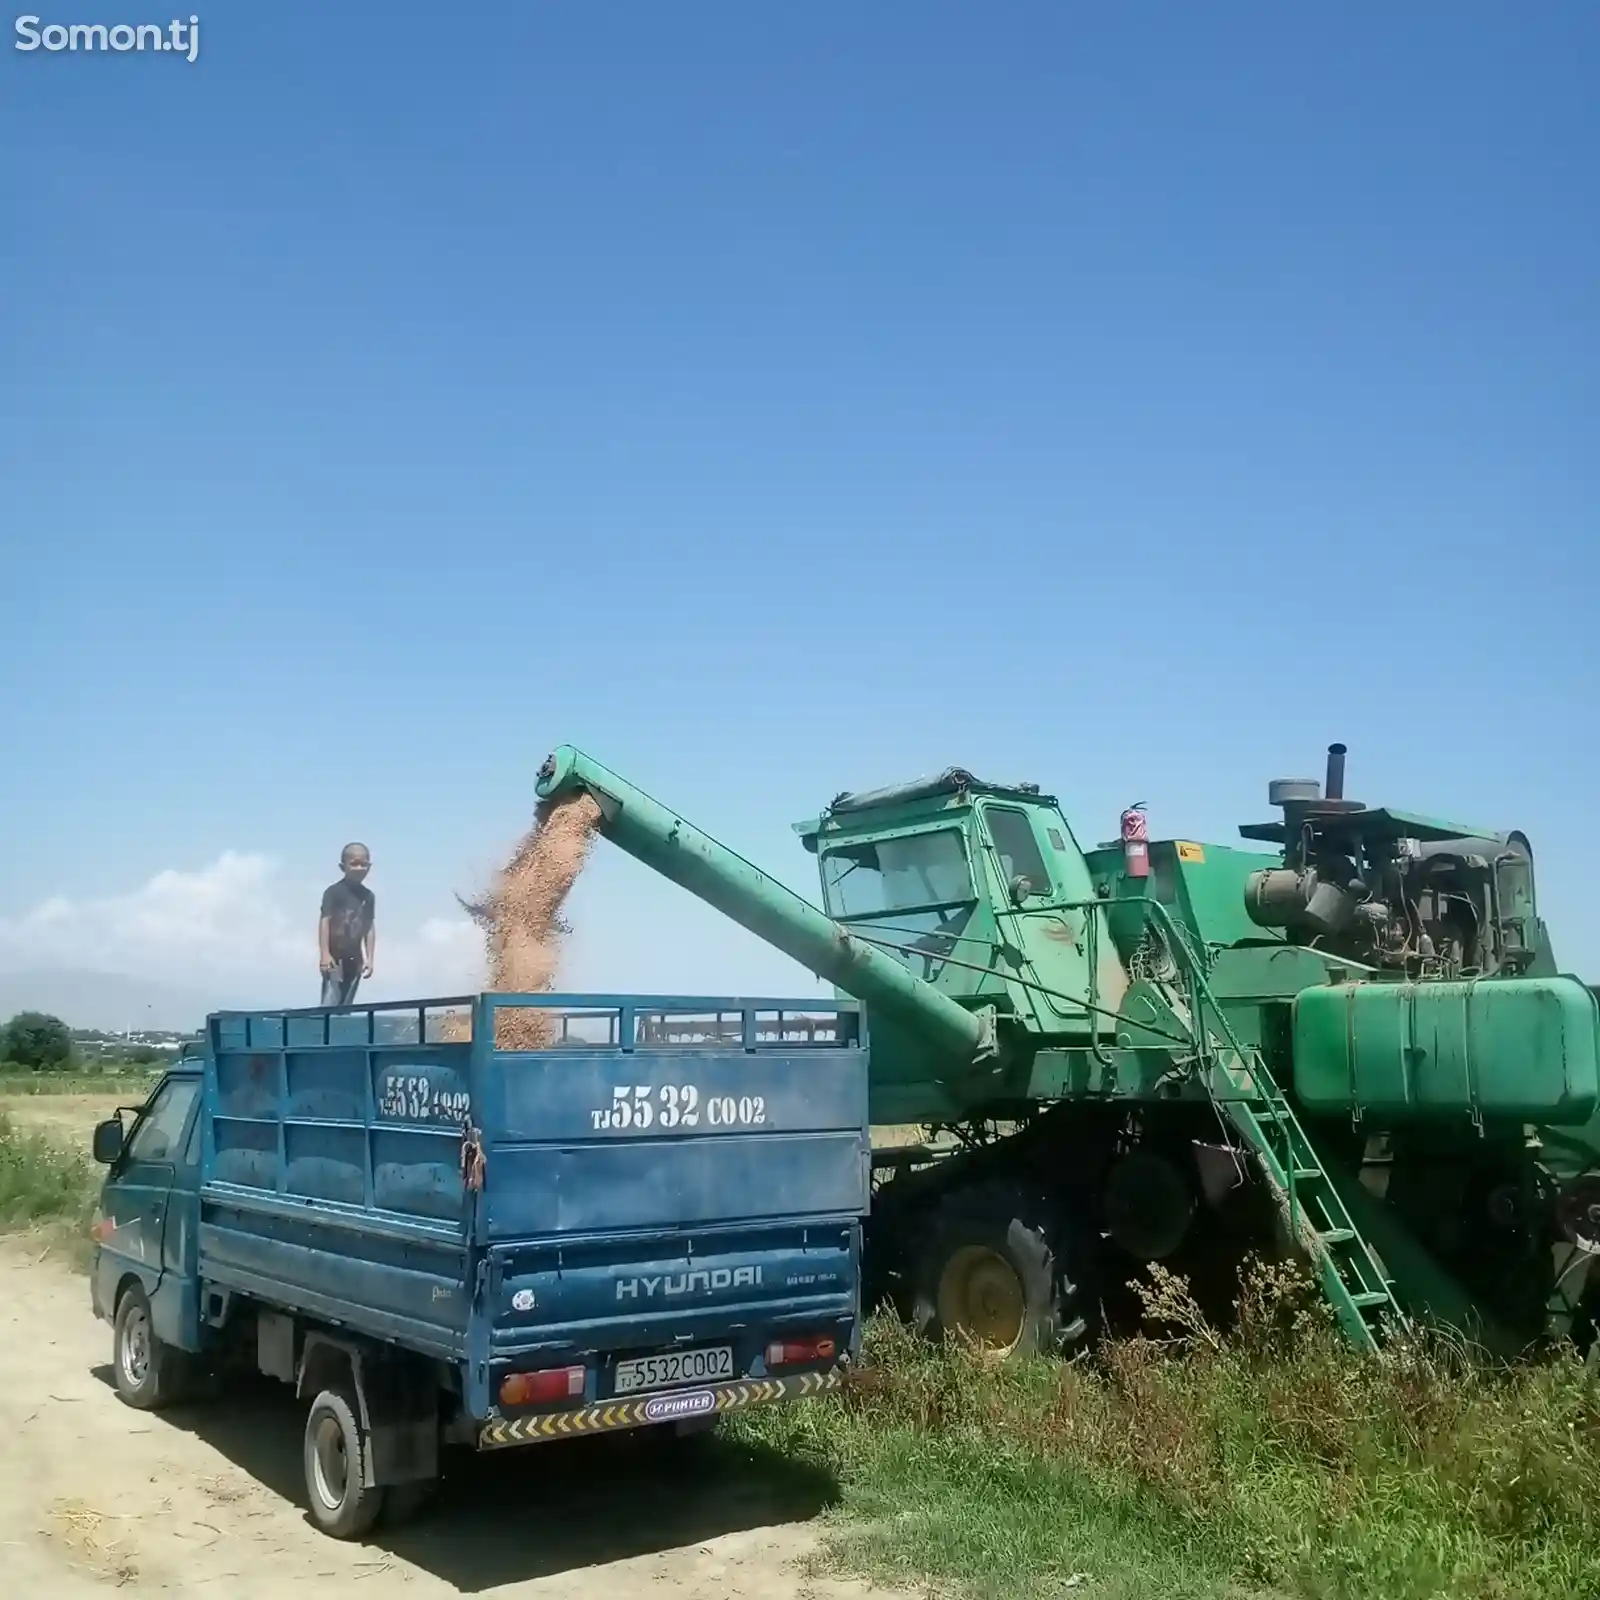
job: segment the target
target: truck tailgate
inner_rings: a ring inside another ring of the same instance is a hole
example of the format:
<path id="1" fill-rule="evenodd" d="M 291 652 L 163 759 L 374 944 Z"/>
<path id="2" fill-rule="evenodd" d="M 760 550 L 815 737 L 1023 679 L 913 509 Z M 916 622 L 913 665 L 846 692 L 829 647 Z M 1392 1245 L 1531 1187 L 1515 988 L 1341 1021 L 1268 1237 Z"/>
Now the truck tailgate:
<path id="1" fill-rule="evenodd" d="M 484 1179 L 478 1226 L 493 1259 L 494 1353 L 541 1347 L 652 1342 L 672 1339 L 713 1313 L 726 1322 L 774 1325 L 852 1315 L 860 1217 L 870 1202 L 864 1074 L 852 1050 L 714 1051 L 654 1047 L 619 1055 L 553 1051 L 536 1055 L 496 1054 L 484 1096 Z"/>
<path id="2" fill-rule="evenodd" d="M 699 1052 L 656 1047 L 620 1055 L 567 1052 L 495 1053 L 483 1090 L 481 1126 L 489 1162 L 479 1227 L 486 1243 L 532 1235 L 823 1216 L 857 1216 L 865 1209 L 868 1167 L 863 1135 L 865 1086 L 854 1051 L 815 1051 L 800 1060 L 785 1052 Z"/>

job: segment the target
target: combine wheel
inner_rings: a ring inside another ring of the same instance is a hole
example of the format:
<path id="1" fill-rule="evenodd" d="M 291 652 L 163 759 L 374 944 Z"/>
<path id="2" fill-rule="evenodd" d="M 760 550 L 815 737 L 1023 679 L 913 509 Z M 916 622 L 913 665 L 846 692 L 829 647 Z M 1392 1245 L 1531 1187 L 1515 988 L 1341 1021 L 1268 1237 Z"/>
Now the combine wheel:
<path id="1" fill-rule="evenodd" d="M 1587 1366 L 1593 1366 L 1600 1355 L 1597 1345 L 1597 1336 L 1600 1332 L 1600 1279 L 1586 1281 L 1573 1315 L 1569 1335 L 1577 1356 Z"/>
<path id="2" fill-rule="evenodd" d="M 1016 1185 L 1000 1181 L 958 1189 L 945 1197 L 935 1209 L 915 1265 L 913 1321 L 924 1336 L 936 1339 L 949 1335 L 973 1345 L 992 1358 L 1054 1352 L 1083 1338 L 1089 1329 L 1082 1311 L 1083 1287 L 1070 1274 L 1085 1269 L 1088 1257 L 1068 1261 L 1068 1224 L 1047 1200 Z"/>

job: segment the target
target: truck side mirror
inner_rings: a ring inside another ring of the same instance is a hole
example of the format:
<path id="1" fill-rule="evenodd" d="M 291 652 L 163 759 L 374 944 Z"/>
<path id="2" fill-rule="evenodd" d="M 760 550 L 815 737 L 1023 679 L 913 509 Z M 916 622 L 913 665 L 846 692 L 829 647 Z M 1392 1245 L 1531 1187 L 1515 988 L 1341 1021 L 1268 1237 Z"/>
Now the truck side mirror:
<path id="1" fill-rule="evenodd" d="M 97 1163 L 108 1166 L 114 1164 L 122 1153 L 124 1141 L 124 1128 L 119 1116 L 98 1123 L 94 1130 L 92 1145 L 93 1158 Z"/>

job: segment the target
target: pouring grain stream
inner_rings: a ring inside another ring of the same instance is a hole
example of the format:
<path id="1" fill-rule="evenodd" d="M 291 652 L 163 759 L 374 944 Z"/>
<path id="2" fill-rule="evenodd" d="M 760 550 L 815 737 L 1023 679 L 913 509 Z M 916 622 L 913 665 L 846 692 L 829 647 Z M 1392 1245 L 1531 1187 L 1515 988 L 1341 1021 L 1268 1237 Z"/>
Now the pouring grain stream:
<path id="1" fill-rule="evenodd" d="M 539 802 L 533 823 L 483 898 L 461 902 L 485 936 L 489 990 L 499 992 L 538 993 L 553 989 L 564 940 L 570 930 L 560 911 L 587 859 L 600 818 L 598 804 L 586 793 Z M 519 1050 L 546 1048 L 554 1039 L 551 1018 L 537 1010 L 500 1012 L 495 1043 L 499 1048 Z M 447 1019 L 450 1036 L 465 1036 L 468 1019 Z"/>

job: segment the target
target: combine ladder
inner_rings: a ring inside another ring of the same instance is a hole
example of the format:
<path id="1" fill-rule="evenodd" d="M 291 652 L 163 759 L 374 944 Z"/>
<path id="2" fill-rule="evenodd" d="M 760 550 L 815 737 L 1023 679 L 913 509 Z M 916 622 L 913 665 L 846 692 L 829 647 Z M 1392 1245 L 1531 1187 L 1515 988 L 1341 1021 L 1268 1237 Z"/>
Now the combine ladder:
<path id="1" fill-rule="evenodd" d="M 1286 1216 L 1291 1234 L 1310 1257 L 1323 1292 L 1345 1334 L 1358 1349 L 1375 1350 L 1384 1331 L 1407 1325 L 1385 1268 L 1356 1227 L 1310 1139 L 1258 1052 L 1243 1049 L 1211 991 L 1187 940 L 1159 901 L 1146 904 L 1164 925 L 1161 930 L 1182 974 L 1181 984 L 1157 983 L 1169 1005 L 1190 1036 L 1211 1098 L 1255 1155 Z"/>

